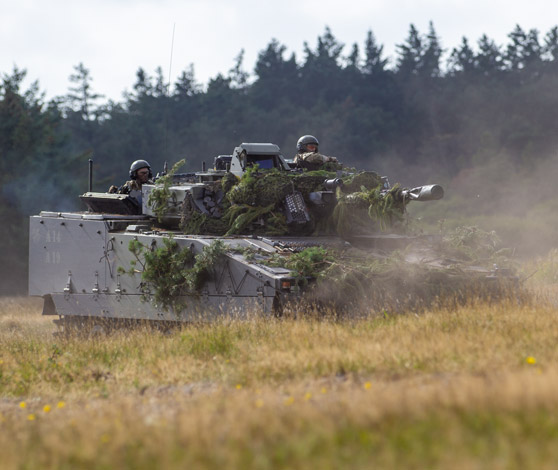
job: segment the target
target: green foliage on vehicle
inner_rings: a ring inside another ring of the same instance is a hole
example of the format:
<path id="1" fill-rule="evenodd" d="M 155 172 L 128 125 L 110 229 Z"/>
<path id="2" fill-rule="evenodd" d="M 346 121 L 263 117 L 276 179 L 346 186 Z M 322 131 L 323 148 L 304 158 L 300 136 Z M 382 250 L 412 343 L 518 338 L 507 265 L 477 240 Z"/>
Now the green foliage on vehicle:
<path id="1" fill-rule="evenodd" d="M 195 254 L 188 248 L 181 247 L 173 238 L 162 238 L 163 245 L 157 247 L 153 245 L 149 247 L 137 240 L 130 241 L 129 250 L 136 258 L 130 262 L 131 266 L 127 273 L 133 275 L 140 272 L 142 281 L 141 288 L 144 301 L 152 299 L 155 305 L 178 315 L 180 311 L 187 307 L 188 297 L 199 295 L 201 287 L 212 277 L 214 267 L 222 260 L 226 251 L 224 243 L 219 240 L 215 240 L 209 245 L 204 247 L 200 253 Z"/>
<path id="2" fill-rule="evenodd" d="M 173 165 L 172 169 L 168 173 L 157 180 L 157 186 L 150 192 L 147 203 L 151 206 L 159 222 L 161 222 L 162 218 L 167 214 L 169 207 L 169 201 L 174 194 L 169 190 L 173 180 L 173 176 L 179 168 L 185 164 L 185 159 L 182 159 Z"/>

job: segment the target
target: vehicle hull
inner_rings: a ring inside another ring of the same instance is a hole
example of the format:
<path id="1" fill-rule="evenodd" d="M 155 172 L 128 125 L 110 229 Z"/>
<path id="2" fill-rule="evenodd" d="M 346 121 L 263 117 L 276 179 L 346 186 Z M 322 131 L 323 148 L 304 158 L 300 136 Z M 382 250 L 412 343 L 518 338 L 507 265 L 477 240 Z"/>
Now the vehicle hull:
<path id="1" fill-rule="evenodd" d="M 234 249 L 249 247 L 270 252 L 276 250 L 271 243 L 252 237 L 218 237 L 230 250 L 223 261 L 214 267 L 212 274 L 196 295 L 182 296 L 177 299 L 182 307 L 179 312 L 156 305 L 143 283 L 138 260 L 129 248 L 131 241 L 135 240 L 152 249 L 163 245 L 163 240 L 171 238 L 183 249 L 189 249 L 196 255 L 218 238 L 207 236 L 189 236 L 176 232 L 150 230 L 150 220 L 146 217 L 83 213 L 58 213 L 45 212 L 30 218 L 29 277 L 29 295 L 45 297 L 44 315 L 77 316 L 125 320 L 191 321 L 208 320 L 223 316 L 245 317 L 255 312 L 264 315 L 277 315 L 279 307 L 299 294 L 284 288 L 283 281 L 291 276 L 291 272 L 283 268 L 274 268 L 247 261 L 241 253 L 235 253 Z"/>

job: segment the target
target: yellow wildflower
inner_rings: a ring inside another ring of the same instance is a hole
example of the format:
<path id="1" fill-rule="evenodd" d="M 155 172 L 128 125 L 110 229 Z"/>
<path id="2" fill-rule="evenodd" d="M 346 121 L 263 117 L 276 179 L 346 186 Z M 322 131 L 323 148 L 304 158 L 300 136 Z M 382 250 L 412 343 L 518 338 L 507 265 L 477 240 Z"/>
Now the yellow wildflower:
<path id="1" fill-rule="evenodd" d="M 532 365 L 536 364 L 536 359 L 534 357 L 530 356 L 529 355 L 526 359 L 526 363 Z"/>
<path id="2" fill-rule="evenodd" d="M 295 400 L 293 396 L 286 398 L 284 402 L 285 405 L 288 406 L 292 405 L 293 404 Z"/>
<path id="3" fill-rule="evenodd" d="M 19 407 L 22 409 L 24 409 L 26 407 L 26 403 L 23 401 L 19 403 Z"/>
<path id="4" fill-rule="evenodd" d="M 51 406 L 47 404 L 47 406 L 46 404 L 43 408 L 43 410 L 45 413 L 49 413 L 51 410 Z"/>
<path id="5" fill-rule="evenodd" d="M 57 408 L 61 409 L 62 408 L 65 406 L 65 402 L 63 401 L 59 401 L 57 404 Z"/>
<path id="6" fill-rule="evenodd" d="M 327 392 L 327 389 L 324 387 L 321 388 L 321 393 L 324 394 L 328 393 Z"/>
<path id="7" fill-rule="evenodd" d="M 311 399 L 312 398 L 312 394 L 309 392 L 307 392 L 304 397 L 305 400 L 307 401 Z"/>
<path id="8" fill-rule="evenodd" d="M 27 416 L 27 420 L 32 421 L 34 421 L 36 418 L 35 414 L 30 414 Z"/>
<path id="9" fill-rule="evenodd" d="M 237 384 L 236 387 L 237 391 L 238 390 L 242 389 L 242 385 L 241 384 Z"/>
<path id="10" fill-rule="evenodd" d="M 367 382 L 364 384 L 364 388 L 367 390 L 369 390 L 372 386 L 373 385 L 369 382 Z"/>

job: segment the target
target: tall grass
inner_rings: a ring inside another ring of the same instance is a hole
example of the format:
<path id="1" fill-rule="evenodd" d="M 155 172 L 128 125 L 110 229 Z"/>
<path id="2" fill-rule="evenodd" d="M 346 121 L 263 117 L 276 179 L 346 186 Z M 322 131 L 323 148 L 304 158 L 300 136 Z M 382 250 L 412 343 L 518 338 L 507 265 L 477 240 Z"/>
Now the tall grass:
<path id="1" fill-rule="evenodd" d="M 379 318 L 337 321 L 312 319 L 227 321 L 185 327 L 169 336 L 141 329 L 93 339 L 73 337 L 63 341 L 53 337 L 49 322 L 39 316 L 39 307 L 26 301 L 3 299 L 0 304 L 0 448 L 2 468 L 367 468 L 552 468 L 558 457 L 554 439 L 558 434 L 558 359 L 555 309 L 550 304 L 522 305 L 508 301 Z"/>

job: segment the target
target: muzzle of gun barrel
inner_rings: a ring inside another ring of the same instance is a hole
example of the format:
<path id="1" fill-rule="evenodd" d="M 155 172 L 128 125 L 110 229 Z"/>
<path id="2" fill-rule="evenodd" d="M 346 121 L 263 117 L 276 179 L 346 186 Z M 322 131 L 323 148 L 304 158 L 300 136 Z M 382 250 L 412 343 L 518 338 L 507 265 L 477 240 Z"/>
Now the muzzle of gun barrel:
<path id="1" fill-rule="evenodd" d="M 442 199 L 444 195 L 444 191 L 442 186 L 437 184 L 432 184 L 434 185 L 423 186 L 420 195 L 420 199 L 425 201 Z"/>
<path id="2" fill-rule="evenodd" d="M 444 195 L 444 191 L 442 186 L 436 184 L 432 185 L 429 185 L 417 187 L 410 190 L 403 191 L 405 197 L 410 200 L 425 201 L 440 200 Z"/>
<path id="3" fill-rule="evenodd" d="M 343 185 L 343 181 L 339 178 L 335 178 L 331 179 L 328 179 L 324 181 L 324 185 L 325 189 L 329 191 L 333 191 L 338 187 L 342 187 Z"/>

